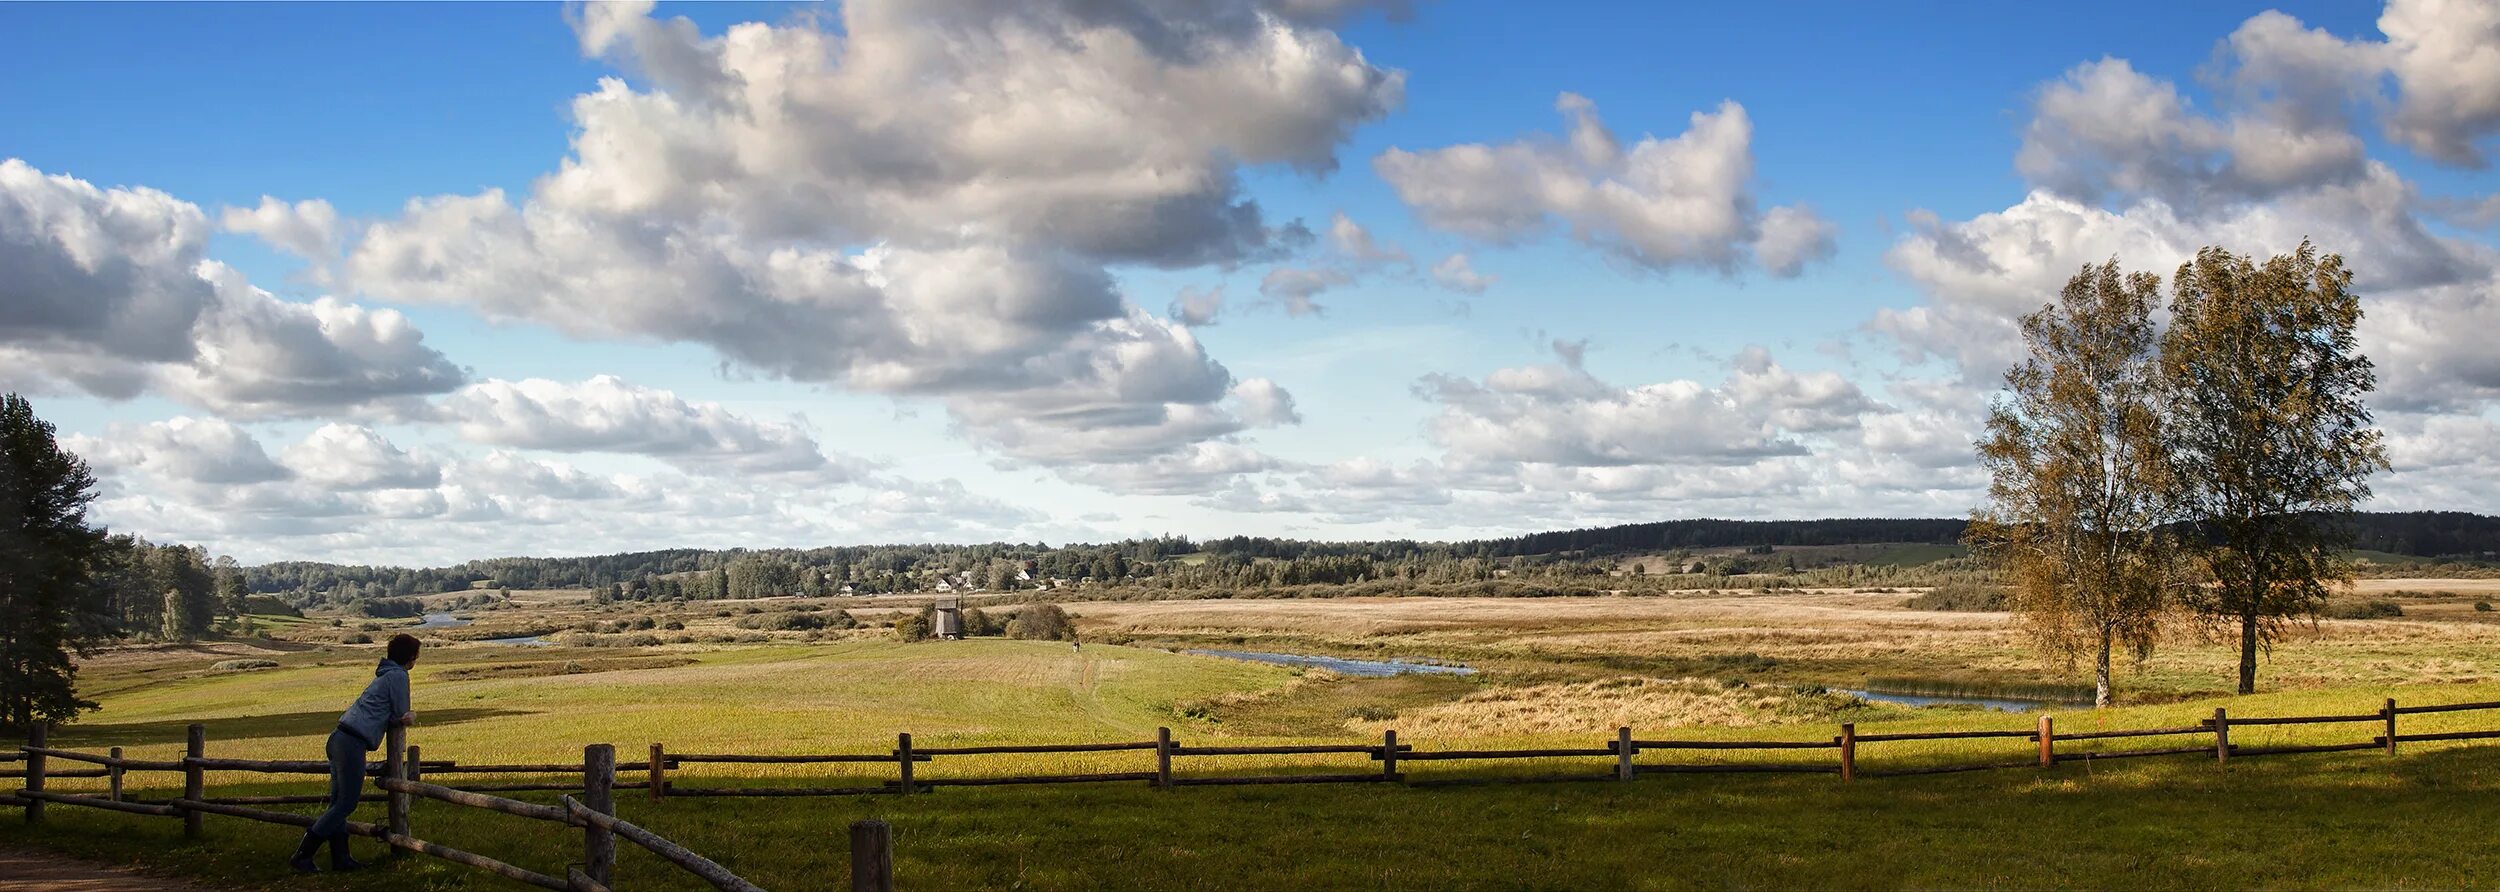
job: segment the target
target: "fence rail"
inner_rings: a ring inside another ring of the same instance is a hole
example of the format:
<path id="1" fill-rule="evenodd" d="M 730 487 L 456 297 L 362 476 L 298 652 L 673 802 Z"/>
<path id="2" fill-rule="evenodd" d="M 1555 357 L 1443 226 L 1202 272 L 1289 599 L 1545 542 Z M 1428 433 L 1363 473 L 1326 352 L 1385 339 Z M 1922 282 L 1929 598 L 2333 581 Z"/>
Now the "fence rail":
<path id="1" fill-rule="evenodd" d="M 349 821 L 348 832 L 377 838 L 394 848 L 449 861 L 538 887 L 569 892 L 609 892 L 615 858 L 613 840 L 620 836 L 728 892 L 762 892 L 759 888 L 712 861 L 643 828 L 613 817 L 613 790 L 642 785 L 616 783 L 619 770 L 649 770 L 666 762 L 617 765 L 611 744 L 586 746 L 583 763 L 472 766 L 465 772 L 453 761 L 423 761 L 420 748 L 406 743 L 404 728 L 391 728 L 375 785 L 386 792 L 378 797 L 386 804 L 386 821 L 380 825 Z M 122 758 L 119 747 L 104 755 L 49 747 L 47 727 L 37 725 L 10 761 L 24 761 L 24 788 L 0 803 L 24 808 L 28 823 L 42 823 L 46 805 L 69 805 L 143 816 L 183 818 L 187 838 L 203 836 L 200 817 L 207 814 L 308 828 L 316 820 L 312 816 L 256 808 L 252 805 L 327 803 L 328 796 L 272 796 L 209 798 L 204 795 L 204 774 L 211 770 L 284 774 L 327 773 L 327 764 L 284 760 L 251 760 L 206 757 L 204 725 L 189 725 L 186 756 L 181 760 L 151 761 Z M 413 797 L 584 829 L 584 863 L 559 877 L 418 838 L 410 832 L 410 805 Z M 481 785 L 496 790 L 549 790 L 582 793 L 562 796 L 557 806 L 498 797 L 476 786 L 464 789 L 418 780 L 426 773 L 578 773 L 580 783 Z M 180 773 L 184 780 L 184 795 L 162 802 L 136 801 L 123 796 L 122 775 L 131 771 Z M 49 780 L 66 777 L 106 777 L 112 782 L 107 794 L 54 792 L 45 788 Z M 103 766 L 93 771 L 51 771 L 48 762 L 55 760 Z"/>
<path id="2" fill-rule="evenodd" d="M 618 764 L 611 744 L 588 745 L 581 762 L 464 765 L 456 760 L 428 760 L 394 728 L 376 773 L 387 813 L 383 824 L 350 823 L 351 832 L 549 889 L 605 890 L 612 879 L 615 839 L 622 838 L 726 891 L 757 888 L 709 860 L 614 815 L 614 792 L 640 789 L 655 801 L 673 797 L 789 797 L 924 794 L 946 787 L 1140 782 L 1163 791 L 1188 786 L 1377 783 L 1425 786 L 1468 784 L 1628 781 L 1647 775 L 1739 773 L 1837 774 L 1842 781 L 2026 768 L 2049 769 L 2069 762 L 2210 754 L 2218 764 L 2239 757 L 2374 750 L 2394 755 L 2399 743 L 2500 739 L 2500 729 L 2404 734 L 2397 729 L 2400 716 L 2500 709 L 2500 701 L 2401 707 L 2390 698 L 2376 712 L 2311 716 L 2230 716 L 2224 708 L 2190 726 L 2060 732 L 2052 716 L 2040 715 L 2033 729 L 1860 733 L 1848 722 L 1831 738 L 1800 740 L 1639 740 L 1627 726 L 1592 747 L 1424 750 L 1386 730 L 1378 743 L 1302 745 L 1189 745 L 1160 728 L 1152 741 L 1008 745 L 917 746 L 906 732 L 884 753 L 768 754 L 678 753 L 652 743 L 648 760 Z M 0 805 L 23 808 L 29 821 L 41 821 L 48 805 L 79 806 L 139 815 L 181 817 L 194 838 L 203 814 L 309 827 L 311 817 L 251 806 L 327 802 L 319 795 L 207 797 L 205 771 L 305 774 L 327 773 L 323 762 L 208 758 L 202 725 L 191 725 L 184 759 L 143 760 L 50 747 L 40 727 L 17 752 L 0 754 L 0 762 L 22 762 L 23 790 L 0 796 Z M 409 832 L 409 805 L 415 797 L 583 829 L 585 864 L 558 877 L 418 839 Z M 684 770 L 703 764 L 891 764 L 893 778 L 833 786 L 686 785 Z M 922 776 L 922 770 L 964 756 L 1041 755 L 1154 752 L 1154 770 L 977 774 L 969 776 Z M 1963 740 L 2022 741 L 2037 747 L 2034 755 L 1961 764 L 1911 764 L 1859 769 L 1862 745 Z M 2232 727 L 2375 724 L 2379 733 L 2363 741 L 2245 747 L 2230 741 Z M 1605 758 L 1607 769 L 1490 776 L 1409 777 L 1402 763 L 1516 762 Z M 1348 765 L 1270 765 L 1270 773 L 1182 774 L 1175 762 L 1249 756 L 1285 757 L 1305 755 L 1361 757 L 1377 764 L 1377 771 L 1347 771 Z M 891 889 L 890 829 L 878 821 L 853 825 L 854 889 Z M 184 795 L 160 802 L 128 799 L 122 792 L 123 775 L 132 771 L 181 773 Z M 2060 743 L 2202 736 L 2199 743 L 2149 741 L 2134 749 L 2059 749 Z M 111 783 L 106 793 L 48 791 L 48 779 L 102 777 Z M 449 775 L 537 775 L 512 782 L 442 783 L 420 779 Z M 563 792 L 555 805 L 525 802 L 493 794 L 524 791 Z M 1720 753 L 1739 761 L 1657 759 L 1669 753 Z M 1787 759 L 1741 760 L 1749 752 L 1792 753 Z M 56 771 L 51 760 L 98 767 Z"/>

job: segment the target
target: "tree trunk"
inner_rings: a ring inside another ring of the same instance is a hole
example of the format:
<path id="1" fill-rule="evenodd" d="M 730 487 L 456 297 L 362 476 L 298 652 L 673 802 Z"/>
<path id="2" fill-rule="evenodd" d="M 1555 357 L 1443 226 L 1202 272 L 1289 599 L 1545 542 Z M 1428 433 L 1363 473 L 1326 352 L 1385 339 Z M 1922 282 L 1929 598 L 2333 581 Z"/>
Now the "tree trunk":
<path id="1" fill-rule="evenodd" d="M 2113 701 L 2111 677 L 2112 651 L 2112 633 L 2109 627 L 2103 626 L 2100 631 L 2096 663 L 2096 675 L 2095 708 L 2105 708 L 2111 706 Z"/>
<path id="2" fill-rule="evenodd" d="M 2258 644 L 2258 617 L 2254 610 L 2241 614 L 2241 650 L 2239 667 L 2238 694 L 2254 694 L 2255 690 Z"/>

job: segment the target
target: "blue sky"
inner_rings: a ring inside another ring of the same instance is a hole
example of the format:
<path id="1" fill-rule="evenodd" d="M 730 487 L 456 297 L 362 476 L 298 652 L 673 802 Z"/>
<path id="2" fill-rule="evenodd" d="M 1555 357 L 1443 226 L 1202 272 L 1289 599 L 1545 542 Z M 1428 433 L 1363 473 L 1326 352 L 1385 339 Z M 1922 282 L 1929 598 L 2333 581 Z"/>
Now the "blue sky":
<path id="1" fill-rule="evenodd" d="M 0 186 L 0 261 L 81 270 L 41 292 L 0 292 L 0 384 L 31 393 L 106 479 L 99 520 L 256 559 L 434 562 L 504 553 L 934 539 L 1099 539 L 1141 534 L 1455 537 L 1672 517 L 1963 514 L 1979 496 L 1966 448 L 2016 316 L 2081 263 L 2109 258 L 2161 272 L 2205 242 L 2271 253 L 2309 235 L 2355 259 L 2372 304 L 2365 344 L 2401 396 L 2378 404 L 2398 461 L 2377 506 L 2500 510 L 2500 479 L 2457 469 L 2488 438 L 2499 377 L 2458 332 L 2494 322 L 2494 144 L 2500 16 L 2484 4 L 2111 4 L 2083 15 L 2032 4 L 1918 6 L 1418 3 L 1408 15 L 1245 0 L 1089 18 L 1045 6 L 702 4 L 569 10 L 555 5 L 3 5 L 0 17 Z M 161 257 L 103 271 L 74 247 L 135 190 L 156 190 L 198 218 Z M 1581 96 L 1623 153 L 1575 156 L 1562 94 Z M 1249 202 L 1259 227 L 1202 236 L 1155 219 Z M 850 285 L 766 283 L 775 249 L 833 264 Z M 509 215 L 511 229 L 454 224 L 409 207 L 460 196 Z M 637 119 L 578 118 L 604 77 Z M 1180 293 L 1222 292 L 1214 319 L 1181 319 Z M 178 281 L 175 318 L 131 282 Z M 1363 256 L 1331 231 L 1339 216 L 1378 250 Z M 203 259 L 232 268 L 226 285 L 192 282 Z M 1470 145 L 1505 165 L 1488 176 L 1465 166 Z M 1455 256 L 1487 283 L 1434 275 Z M 759 100 L 769 74 L 793 92 Z"/>

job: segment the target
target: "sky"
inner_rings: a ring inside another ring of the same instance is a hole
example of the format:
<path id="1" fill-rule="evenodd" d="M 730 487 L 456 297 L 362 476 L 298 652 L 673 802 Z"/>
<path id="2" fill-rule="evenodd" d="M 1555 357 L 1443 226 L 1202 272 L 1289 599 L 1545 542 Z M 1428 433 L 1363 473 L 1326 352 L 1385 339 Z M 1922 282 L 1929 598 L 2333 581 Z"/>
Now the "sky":
<path id="1" fill-rule="evenodd" d="M 2310 241 L 2352 263 L 2390 460 L 2368 509 L 2500 511 L 2500 357 L 2488 345 L 2500 316 L 2500 2 L 2105 4 L 2086 17 L 2035 4 L 1544 4 L 1330 0 L 921 1 L 832 4 L 0 4 L 0 387 L 26 394 L 100 479 L 92 521 L 257 561 L 437 564 L 501 555 L 937 541 L 1094 542 L 1149 534 L 1448 539 L 1687 517 L 1964 516 L 1985 496 L 1970 444 L 2019 343 L 2013 324 L 2088 262 L 2166 274 L 2205 244 L 2268 256 Z"/>

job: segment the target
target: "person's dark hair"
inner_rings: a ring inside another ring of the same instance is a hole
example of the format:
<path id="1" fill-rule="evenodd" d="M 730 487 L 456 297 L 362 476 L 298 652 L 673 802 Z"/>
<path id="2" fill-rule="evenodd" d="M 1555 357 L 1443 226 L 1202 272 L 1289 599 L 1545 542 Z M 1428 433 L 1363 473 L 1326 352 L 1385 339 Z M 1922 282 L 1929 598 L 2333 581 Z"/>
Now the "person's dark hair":
<path id="1" fill-rule="evenodd" d="M 411 664 L 417 657 L 422 645 L 418 638 L 404 633 L 393 636 L 387 644 L 387 655 L 389 659 L 404 666 Z"/>

